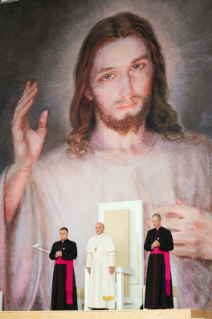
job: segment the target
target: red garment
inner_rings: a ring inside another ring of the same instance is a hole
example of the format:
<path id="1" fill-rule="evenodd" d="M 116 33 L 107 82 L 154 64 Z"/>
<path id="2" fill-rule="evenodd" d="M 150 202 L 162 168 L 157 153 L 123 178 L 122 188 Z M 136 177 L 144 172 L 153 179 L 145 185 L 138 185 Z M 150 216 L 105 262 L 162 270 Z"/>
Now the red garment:
<path id="1" fill-rule="evenodd" d="M 151 252 L 151 254 L 162 254 L 164 255 L 165 267 L 165 277 L 166 291 L 166 295 L 169 296 L 171 295 L 170 288 L 171 277 L 170 260 L 170 256 L 169 251 L 161 251 L 160 252 L 159 247 L 154 247 Z"/>
<path id="2" fill-rule="evenodd" d="M 55 264 L 65 264 L 66 266 L 66 303 L 72 305 L 73 303 L 73 260 L 65 260 L 61 258 L 63 257 L 59 257 L 55 260 Z"/>

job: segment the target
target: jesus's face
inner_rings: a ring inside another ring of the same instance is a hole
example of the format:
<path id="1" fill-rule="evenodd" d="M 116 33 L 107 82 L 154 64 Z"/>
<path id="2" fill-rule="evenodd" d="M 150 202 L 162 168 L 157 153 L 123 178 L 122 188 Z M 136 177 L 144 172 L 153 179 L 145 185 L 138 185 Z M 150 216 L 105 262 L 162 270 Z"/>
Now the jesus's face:
<path id="1" fill-rule="evenodd" d="M 153 73 L 154 68 L 150 57 L 150 53 L 144 41 L 140 38 L 133 35 L 123 39 L 119 39 L 114 42 L 105 44 L 100 48 L 95 57 L 93 62 L 90 81 L 90 88 L 86 92 L 87 99 L 94 101 L 97 108 L 96 110 L 103 122 L 113 120 L 117 122 L 122 121 L 127 118 L 133 119 L 140 114 L 144 117 L 150 102 Z"/>

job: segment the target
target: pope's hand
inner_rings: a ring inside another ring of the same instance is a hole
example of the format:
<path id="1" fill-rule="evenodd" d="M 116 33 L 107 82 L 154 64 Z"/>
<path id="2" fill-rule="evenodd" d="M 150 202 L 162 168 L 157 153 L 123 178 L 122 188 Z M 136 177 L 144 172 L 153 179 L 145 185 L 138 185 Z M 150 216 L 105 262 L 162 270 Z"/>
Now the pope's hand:
<path id="1" fill-rule="evenodd" d="M 47 110 L 43 111 L 39 119 L 38 127 L 37 131 L 30 129 L 28 118 L 28 113 L 33 103 L 35 97 L 38 91 L 37 83 L 32 84 L 28 81 L 26 85 L 25 89 L 20 99 L 17 104 L 14 114 L 12 125 L 12 131 L 14 148 L 15 158 L 15 163 L 16 165 L 27 169 L 28 168 L 30 169 L 39 156 L 43 146 L 44 141 L 46 134 L 46 129 L 48 114 Z"/>
<path id="2" fill-rule="evenodd" d="M 92 268 L 87 267 L 87 270 L 90 275 L 91 269 Z"/>
<path id="3" fill-rule="evenodd" d="M 162 226 L 172 231 L 173 238 L 174 242 L 174 248 L 173 253 L 176 255 L 181 257 L 196 258 L 212 260 L 211 254 L 212 240 L 211 232 L 212 226 L 212 222 L 211 213 L 192 207 L 182 201 L 178 199 L 176 204 L 172 204 L 163 206 L 155 212 L 160 214 L 162 218 Z"/>
<path id="4" fill-rule="evenodd" d="M 109 271 L 111 275 L 112 274 L 114 273 L 114 269 L 116 268 L 112 267 L 109 267 Z"/>

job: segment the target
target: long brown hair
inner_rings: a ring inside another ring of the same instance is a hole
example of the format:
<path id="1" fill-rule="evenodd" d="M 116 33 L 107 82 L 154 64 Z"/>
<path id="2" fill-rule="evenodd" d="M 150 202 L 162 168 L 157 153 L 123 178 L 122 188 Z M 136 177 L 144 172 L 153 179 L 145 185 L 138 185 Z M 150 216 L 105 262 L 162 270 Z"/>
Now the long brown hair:
<path id="1" fill-rule="evenodd" d="M 148 21 L 138 16 L 128 12 L 124 12 L 104 19 L 95 24 L 84 40 L 79 53 L 75 71 L 75 93 L 72 100 L 70 111 L 70 120 L 72 129 L 67 139 L 69 147 L 69 155 L 73 154 L 80 157 L 89 152 L 89 142 L 92 136 L 95 126 L 95 115 L 94 104 L 85 97 L 85 91 L 89 86 L 90 74 L 93 62 L 97 52 L 105 43 L 112 42 L 120 38 L 124 38 L 130 35 L 136 35 L 140 37 L 146 42 L 150 52 L 154 68 L 153 82 L 151 102 L 151 106 L 146 118 L 146 125 L 149 130 L 159 133 L 167 140 L 182 140 L 183 134 L 181 127 L 177 122 L 177 114 L 167 102 L 168 94 L 168 90 L 166 76 L 164 59 L 158 42 L 151 26 Z"/>

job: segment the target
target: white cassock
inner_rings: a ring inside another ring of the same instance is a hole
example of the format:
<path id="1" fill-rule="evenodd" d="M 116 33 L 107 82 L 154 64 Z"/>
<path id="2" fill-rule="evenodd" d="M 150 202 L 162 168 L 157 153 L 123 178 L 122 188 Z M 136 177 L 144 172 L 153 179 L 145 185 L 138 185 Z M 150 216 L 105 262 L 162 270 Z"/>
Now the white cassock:
<path id="1" fill-rule="evenodd" d="M 105 233 L 100 234 L 102 235 L 95 235 L 89 239 L 86 251 L 87 253 L 86 267 L 91 269 L 90 277 L 89 281 L 88 300 L 88 308 L 102 308 L 115 309 L 115 272 L 111 275 L 109 271 L 109 267 L 115 267 L 116 257 L 116 253 L 117 249 L 115 244 L 113 238 Z"/>

